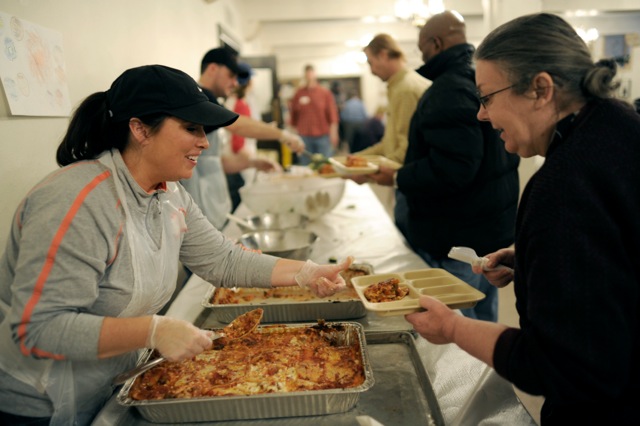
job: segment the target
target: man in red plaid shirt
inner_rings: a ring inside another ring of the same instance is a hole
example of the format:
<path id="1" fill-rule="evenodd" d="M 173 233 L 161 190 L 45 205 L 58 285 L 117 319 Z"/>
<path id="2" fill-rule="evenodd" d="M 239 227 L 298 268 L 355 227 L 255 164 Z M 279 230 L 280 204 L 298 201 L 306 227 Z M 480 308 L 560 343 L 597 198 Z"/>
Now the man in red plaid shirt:
<path id="1" fill-rule="evenodd" d="M 319 84 L 314 69 L 312 65 L 305 65 L 304 85 L 299 88 L 292 99 L 290 105 L 291 124 L 304 141 L 307 150 L 313 153 L 320 153 L 327 157 L 332 156 L 334 149 L 338 147 L 339 139 L 338 129 L 339 117 L 336 102 L 331 92 Z M 302 164 L 308 164 L 311 160 L 307 157 L 299 157 L 298 162 Z"/>

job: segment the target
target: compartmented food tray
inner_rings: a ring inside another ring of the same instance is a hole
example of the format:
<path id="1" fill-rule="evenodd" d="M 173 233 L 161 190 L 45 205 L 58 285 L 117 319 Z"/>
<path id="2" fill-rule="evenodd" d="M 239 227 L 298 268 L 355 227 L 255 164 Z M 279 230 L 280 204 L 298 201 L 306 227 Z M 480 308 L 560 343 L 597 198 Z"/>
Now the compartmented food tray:
<path id="1" fill-rule="evenodd" d="M 377 274 L 352 278 L 352 283 L 365 308 L 383 316 L 396 315 L 404 315 L 421 310 L 419 303 L 419 295 L 428 295 L 436 298 L 453 309 L 470 308 L 485 297 L 483 293 L 443 269 L 433 268 L 396 273 Z M 375 303 L 370 302 L 365 295 L 366 290 L 369 286 L 394 278 L 399 281 L 399 287 L 408 289 L 408 294 L 399 300 Z"/>
<path id="2" fill-rule="evenodd" d="M 296 287 L 283 287 L 271 289 L 246 288 L 226 289 L 211 287 L 205 295 L 201 305 L 211 309 L 212 316 L 218 321 L 225 323 L 229 323 L 238 316 L 259 306 L 264 309 L 263 323 L 282 323 L 306 321 L 315 321 L 319 319 L 330 320 L 342 320 L 360 318 L 366 315 L 366 310 L 354 288 L 349 285 L 348 289 L 333 296 L 325 298 L 319 298 L 313 295 L 309 290 Z M 354 263 L 343 275 L 348 280 L 352 281 L 356 274 L 373 275 L 373 267 L 366 263 Z"/>
<path id="3" fill-rule="evenodd" d="M 258 394 L 254 395 L 202 397 L 174 399 L 150 400 L 135 400 L 130 396 L 130 392 L 137 378 L 131 379 L 122 387 L 117 397 L 119 404 L 128 407 L 134 407 L 144 419 L 153 422 L 174 423 L 273 418 L 322 415 L 345 412 L 357 405 L 360 394 L 371 388 L 374 382 L 373 375 L 366 348 L 366 342 L 362 325 L 355 323 L 342 322 L 344 323 L 327 323 L 322 326 L 322 332 L 337 345 L 354 345 L 358 347 L 361 358 L 361 365 L 364 371 L 364 382 L 356 387 L 346 388 Z M 281 325 L 261 326 L 255 331 L 259 333 L 277 333 L 279 329 L 302 329 L 320 326 L 317 324 Z M 142 363 L 152 354 L 150 350 L 141 359 Z"/>

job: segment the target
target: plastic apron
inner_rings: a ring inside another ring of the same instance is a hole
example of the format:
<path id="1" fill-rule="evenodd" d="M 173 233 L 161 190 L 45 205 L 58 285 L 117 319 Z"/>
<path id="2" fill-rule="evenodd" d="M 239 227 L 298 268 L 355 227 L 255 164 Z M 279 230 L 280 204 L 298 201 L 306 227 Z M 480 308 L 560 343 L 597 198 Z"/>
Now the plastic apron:
<path id="1" fill-rule="evenodd" d="M 221 158 L 222 146 L 222 138 L 221 129 L 206 134 L 210 144 L 209 148 L 203 151 L 198 160 L 197 166 L 194 168 L 192 178 L 180 182 L 191 195 L 196 203 L 210 222 L 219 230 L 223 227 L 227 220 L 226 215 L 232 211 L 232 205 L 226 179 L 226 175 L 223 168 Z"/>
<path id="2" fill-rule="evenodd" d="M 11 339 L 8 316 L 10 308 L 3 304 L 0 308 L 6 315 L 0 327 L 0 345 L 3 349 L 0 358 L 0 367 L 16 379 L 33 387 L 40 393 L 46 393 L 53 403 L 54 411 L 50 426 L 88 424 L 113 391 L 110 382 L 115 375 L 132 367 L 138 357 L 138 353 L 134 352 L 105 360 L 85 363 L 68 361 L 38 360 L 23 356 Z M 146 218 L 132 216 L 127 204 L 127 198 L 120 182 L 111 152 L 106 152 L 99 158 L 100 162 L 111 169 L 116 188 L 126 214 L 125 228 L 133 265 L 134 279 L 131 300 L 124 310 L 119 313 L 117 317 L 129 317 L 149 315 L 157 312 L 171 299 L 177 280 L 179 252 L 186 226 L 185 217 L 180 207 L 182 203 L 178 195 L 178 186 L 174 183 L 167 183 L 167 191 L 158 193 L 159 207 L 162 225 L 162 234 L 159 247 L 151 238 L 146 228 Z"/>

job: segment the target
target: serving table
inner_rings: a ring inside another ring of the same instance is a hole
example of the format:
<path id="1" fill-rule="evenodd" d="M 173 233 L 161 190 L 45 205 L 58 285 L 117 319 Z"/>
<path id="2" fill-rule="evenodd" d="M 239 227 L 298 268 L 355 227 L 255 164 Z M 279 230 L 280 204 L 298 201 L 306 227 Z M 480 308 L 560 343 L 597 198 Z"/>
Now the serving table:
<path id="1" fill-rule="evenodd" d="M 469 355 L 453 344 L 433 345 L 414 333 L 411 326 L 402 316 L 382 317 L 370 312 L 364 317 L 353 321 L 360 322 L 373 343 L 386 339 L 396 339 L 395 346 L 401 346 L 402 337 L 411 335 L 411 345 L 418 359 L 417 375 L 423 374 L 431 389 L 420 389 L 422 383 L 406 382 L 405 396 L 396 395 L 398 384 L 389 384 L 394 390 L 390 398 L 411 398 L 423 393 L 428 400 L 431 392 L 437 403 L 435 412 L 429 415 L 429 422 L 422 420 L 420 424 L 474 425 L 495 424 L 536 425 L 534 421 L 518 399 L 511 385 L 485 364 Z M 343 199 L 332 211 L 310 222 L 306 227 L 319 236 L 309 258 L 318 263 L 328 263 L 330 259 L 342 260 L 347 256 L 354 256 L 356 261 L 372 264 L 375 274 L 429 268 L 427 264 L 410 249 L 368 184 L 359 185 L 348 179 Z M 225 325 L 215 320 L 208 309 L 202 306 L 203 299 L 211 285 L 196 275 L 192 275 L 167 311 L 166 315 L 184 319 L 204 328 L 220 328 Z M 378 425 L 393 426 L 398 423 L 392 414 L 373 410 L 369 412 L 354 409 L 340 416 L 329 415 L 325 421 L 317 417 L 306 418 L 251 420 L 214 423 L 227 425 L 242 426 L 322 424 L 341 425 Z M 114 394 L 94 421 L 94 425 L 140 425 L 153 424 L 146 421 L 133 409 L 119 405 Z M 241 234 L 240 229 L 232 222 L 222 230 L 229 238 L 238 238 Z M 414 418 L 421 418 L 420 404 L 405 407 Z M 241 217 L 251 216 L 251 212 L 242 203 L 234 214 Z M 387 362 L 394 363 L 395 359 L 391 354 Z M 380 383 L 378 391 L 384 390 L 385 383 Z"/>

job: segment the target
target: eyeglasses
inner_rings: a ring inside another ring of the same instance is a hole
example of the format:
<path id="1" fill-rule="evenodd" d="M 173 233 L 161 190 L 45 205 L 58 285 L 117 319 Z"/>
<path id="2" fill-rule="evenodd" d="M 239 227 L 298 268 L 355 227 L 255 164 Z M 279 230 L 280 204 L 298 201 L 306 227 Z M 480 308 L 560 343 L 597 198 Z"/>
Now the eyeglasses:
<path id="1" fill-rule="evenodd" d="M 516 86 L 515 85 L 515 84 L 499 90 L 498 90 L 483 96 L 482 97 L 480 93 L 478 90 L 477 94 L 479 101 L 484 108 L 486 109 L 492 96 L 510 89 Z"/>

